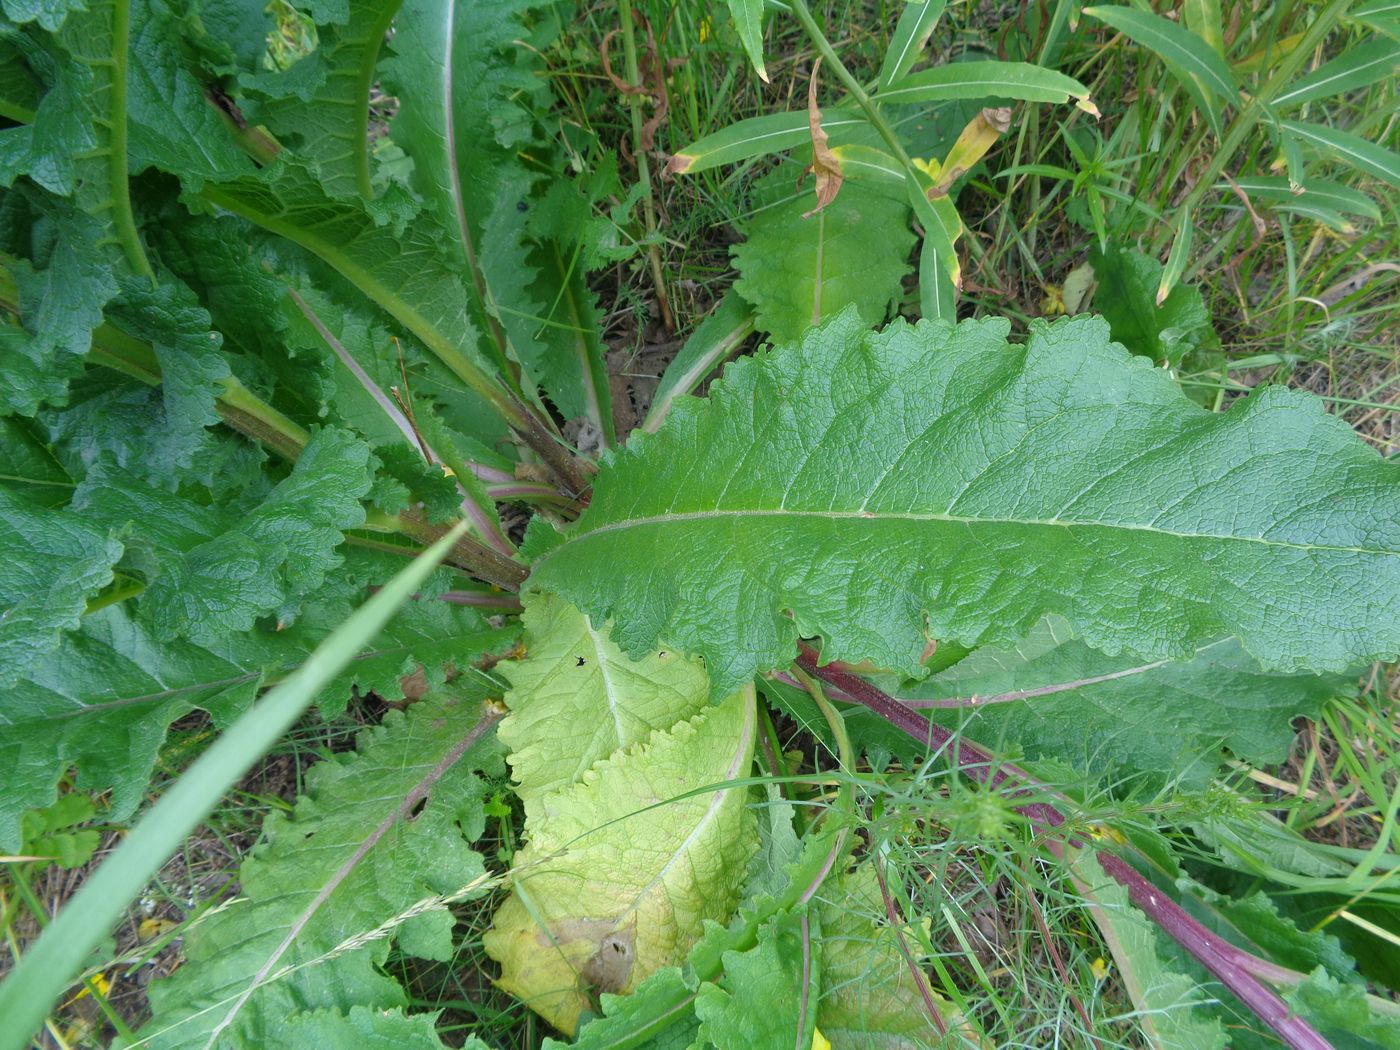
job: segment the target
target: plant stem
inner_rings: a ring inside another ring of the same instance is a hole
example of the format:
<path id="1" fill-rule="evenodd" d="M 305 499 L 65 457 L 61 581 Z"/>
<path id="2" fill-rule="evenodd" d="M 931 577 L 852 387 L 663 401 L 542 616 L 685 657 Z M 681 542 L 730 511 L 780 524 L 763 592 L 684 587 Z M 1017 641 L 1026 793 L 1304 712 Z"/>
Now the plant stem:
<path id="1" fill-rule="evenodd" d="M 130 0 L 112 0 L 112 61 L 108 71 L 111 78 L 109 110 L 107 116 L 110 138 L 108 157 L 109 191 L 114 223 L 118 238 L 129 262 L 135 271 L 155 283 L 155 277 L 142 245 L 131 206 L 128 177 L 127 134 L 127 79 L 130 26 Z"/>
<path id="2" fill-rule="evenodd" d="M 1250 956 L 1205 928 L 1125 861 L 1105 849 L 1094 854 L 1105 872 L 1128 890 L 1130 899 L 1294 1050 L 1331 1050 L 1331 1044 L 1258 979 L 1255 970 L 1242 964 L 1241 956 Z M 950 763 L 961 772 L 993 788 L 1011 784 L 1013 798 L 1046 789 L 1024 770 L 1012 764 L 995 760 L 987 751 L 913 712 L 862 678 L 830 666 L 820 666 L 817 651 L 802 644 L 797 666 L 833 685 L 915 739 L 946 751 Z M 1051 829 L 1065 825 L 1065 815 L 1048 802 L 1030 802 L 1016 808 L 1038 828 Z M 1064 843 L 1047 840 L 1053 852 L 1063 849 Z M 1078 848 L 1084 844 L 1070 837 L 1067 845 Z"/>
<path id="3" fill-rule="evenodd" d="M 674 333 L 676 328 L 670 305 L 661 264 L 659 250 L 655 242 L 657 223 L 649 161 L 642 142 L 643 132 L 640 94 L 627 94 L 624 99 L 630 111 L 633 149 L 644 194 L 643 201 L 648 238 L 648 257 L 656 296 L 663 323 L 668 333 Z M 625 72 L 628 84 L 635 88 L 641 88 L 634 27 L 634 16 L 631 0 L 618 0 L 624 49 Z"/>

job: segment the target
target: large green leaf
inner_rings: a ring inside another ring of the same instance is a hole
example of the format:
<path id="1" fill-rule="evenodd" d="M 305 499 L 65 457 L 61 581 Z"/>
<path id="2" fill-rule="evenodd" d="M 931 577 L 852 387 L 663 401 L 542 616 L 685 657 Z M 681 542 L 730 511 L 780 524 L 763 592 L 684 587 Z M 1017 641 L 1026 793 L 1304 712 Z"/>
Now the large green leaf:
<path id="1" fill-rule="evenodd" d="M 249 705 L 258 691 L 297 667 L 342 617 L 338 608 L 312 612 L 296 627 L 280 632 L 268 627 L 230 637 L 207 649 L 187 642 L 163 645 L 150 628 L 121 604 L 83 617 L 82 627 L 5 691 L 0 706 L 0 760 L 9 771 L 0 798 L 0 851 L 16 851 L 20 813 L 52 802 L 62 773 L 75 766 L 80 787 L 111 791 L 111 816 L 122 820 L 139 805 L 168 725 L 194 709 L 209 711 L 216 726 L 226 725 Z M 325 691 L 319 703 L 324 716 L 342 712 L 354 686 L 396 701 L 404 696 L 400 678 L 421 669 L 428 686 L 441 687 L 449 664 L 462 668 L 478 652 L 508 648 L 510 632 L 492 633 L 474 611 L 435 602 L 409 604 Z"/>
<path id="2" fill-rule="evenodd" d="M 681 961 L 703 932 L 705 921 L 726 922 L 738 901 L 747 861 L 756 844 L 746 787 L 722 786 L 749 773 L 757 729 L 754 695 L 751 686 L 689 720 L 662 731 L 593 766 L 580 782 L 551 799 L 546 813 L 528 826 L 529 844 L 515 856 L 512 872 L 513 893 L 499 909 L 483 945 L 503 967 L 499 983 L 560 1029 L 571 1034 L 596 992 L 623 993 L 636 989 L 648 975 Z"/>
<path id="3" fill-rule="evenodd" d="M 497 396 L 497 385 L 488 378 L 490 367 L 477 351 L 477 329 L 469 319 L 467 293 L 460 274 L 440 245 L 436 231 L 419 216 L 401 229 L 381 223 L 380 218 L 356 202 L 329 199 L 310 170 L 290 160 L 280 160 L 269 172 L 204 187 L 205 198 L 312 252 L 393 317 L 482 396 Z"/>
<path id="4" fill-rule="evenodd" d="M 698 661 L 673 652 L 651 653 L 634 662 L 609 640 L 605 626 L 597 626 L 567 602 L 551 596 L 527 596 L 524 619 L 527 659 L 500 666 L 514 688 L 505 697 L 512 713 L 502 724 L 498 735 L 512 751 L 509 760 L 528 819 L 549 812 L 552 796 L 578 781 L 596 763 L 660 730 L 665 730 L 703 710 L 708 705 L 708 677 Z M 558 731 L 563 720 L 575 727 L 571 732 Z"/>
<path id="5" fill-rule="evenodd" d="M 406 953 L 443 962 L 452 959 L 453 916 L 440 899 L 483 892 L 489 882 L 481 857 L 468 847 L 483 831 L 482 784 L 474 771 L 499 767 L 498 749 L 482 720 L 487 687 L 477 681 L 467 689 L 428 698 L 361 735 L 358 755 L 332 757 L 310 770 L 306 792 L 290 818 L 273 813 L 267 820 L 261 845 L 242 863 L 239 900 L 200 921 L 185 938 L 186 962 L 173 976 L 150 987 L 154 1017 L 140 1034 L 154 1050 L 203 1047 L 220 1032 L 219 1047 L 271 1050 L 285 1045 L 281 1027 L 299 1012 L 330 1009 L 346 1013 L 358 1005 L 380 1010 L 407 1005 L 406 992 L 380 969 L 392 938 Z M 358 944 L 351 940 L 382 928 L 388 929 Z"/>
<path id="6" fill-rule="evenodd" d="M 902 279 L 910 271 L 909 257 L 915 238 L 908 226 L 909 208 L 903 201 L 855 183 L 846 183 L 831 204 L 808 216 L 816 204 L 813 195 L 792 193 L 796 165 L 780 168 L 762 182 L 755 195 L 755 213 L 741 226 L 747 240 L 731 250 L 739 275 L 733 288 L 754 307 L 757 324 L 777 341 L 796 340 L 809 327 L 853 304 L 867 324 L 880 324 L 900 295 Z"/>
<path id="7" fill-rule="evenodd" d="M 1168 376 L 1110 342 L 1104 321 L 1086 317 L 1034 324 L 1024 344 L 1010 345 L 1004 320 L 904 323 L 871 334 L 850 310 L 801 341 L 733 363 L 707 402 L 681 401 L 657 435 L 639 435 L 598 474 L 590 509 L 563 535 L 536 525 L 528 545 L 535 561 L 531 585 L 564 595 L 593 617 L 616 616 L 613 636 L 626 652 L 641 652 L 658 640 L 704 656 L 713 686 L 721 694 L 756 671 L 792 661 L 798 636 L 822 635 L 826 659 L 868 660 L 915 675 L 928 637 L 968 644 L 1011 644 L 1049 612 L 1065 616 L 1091 647 L 1153 659 L 1188 656 L 1204 643 L 1232 634 L 1267 668 L 1334 670 L 1400 651 L 1400 465 L 1385 462 L 1311 396 L 1274 387 L 1260 390 L 1220 415 L 1189 403 Z"/>
<path id="8" fill-rule="evenodd" d="M 532 190 L 543 178 L 520 160 L 522 151 L 547 158 L 549 149 L 529 146 L 534 118 L 531 108 L 545 81 L 534 50 L 516 43 L 528 34 L 521 17 L 540 0 L 485 4 L 407 0 L 396 22 L 393 57 L 385 64 L 386 81 L 400 103 L 391 129 L 394 137 L 414 159 L 414 180 L 466 273 L 475 281 L 480 308 L 490 315 L 488 325 L 567 419 L 587 415 L 597 423 L 611 425 L 611 414 L 600 401 L 608 396 L 591 296 L 582 283 L 570 243 L 579 231 L 560 221 L 541 231 L 534 220 Z M 570 184 L 561 178 L 552 189 L 567 193 Z"/>
<path id="9" fill-rule="evenodd" d="M 88 599 L 112 579 L 113 569 L 124 548 L 104 527 L 65 510 L 40 507 L 0 486 L 0 687 L 9 687 L 57 648 L 63 631 L 77 627 Z"/>
<path id="10" fill-rule="evenodd" d="M 244 77 L 244 83 L 254 98 L 262 97 L 254 116 L 283 140 L 296 146 L 298 154 L 317 172 L 323 190 L 332 198 L 370 197 L 372 192 L 368 135 L 370 96 L 375 80 L 375 66 L 387 32 L 401 0 L 351 0 L 332 6 L 336 16 L 318 25 L 318 47 L 285 71 Z"/>
<path id="11" fill-rule="evenodd" d="M 1075 638 L 1062 619 L 1051 617 L 1013 648 L 985 647 L 900 696 L 959 706 L 940 717 L 945 724 L 962 726 L 971 738 L 990 743 L 1014 742 L 1034 757 L 1048 756 L 1103 770 L 1145 772 L 1200 783 L 1218 769 L 1221 745 L 1248 762 L 1260 764 L 1282 762 L 1293 739 L 1292 720 L 1299 716 L 1315 717 L 1326 700 L 1354 690 L 1354 680 L 1342 675 L 1317 676 L 1263 671 L 1231 638 L 1208 643 L 1189 662 L 1143 662 L 1130 656 L 1108 657 Z"/>

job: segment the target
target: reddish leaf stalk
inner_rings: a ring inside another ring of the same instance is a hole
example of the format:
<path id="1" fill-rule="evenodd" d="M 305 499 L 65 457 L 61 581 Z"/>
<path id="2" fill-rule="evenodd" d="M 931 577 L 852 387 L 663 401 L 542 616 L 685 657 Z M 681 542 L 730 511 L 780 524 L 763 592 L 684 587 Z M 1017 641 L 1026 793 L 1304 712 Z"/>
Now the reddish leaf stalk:
<path id="1" fill-rule="evenodd" d="M 1107 875 L 1126 888 L 1132 901 L 1294 1050 L 1331 1050 L 1331 1044 L 1256 977 L 1262 961 L 1209 931 L 1135 869 L 1110 851 L 1098 850 L 1094 855 Z M 817 651 L 802 644 L 797 664 L 810 674 L 823 679 L 927 747 L 943 750 L 956 769 L 994 788 L 1014 779 L 1012 797 L 1023 796 L 1034 790 L 1045 790 L 1027 772 L 1012 764 L 995 760 L 989 753 L 971 743 L 954 739 L 952 732 L 923 718 L 862 678 L 829 666 L 820 666 Z M 1051 804 L 1032 801 L 1016 808 L 1039 827 L 1060 827 L 1067 818 Z M 1084 842 L 1071 838 L 1066 844 L 1079 848 Z"/>

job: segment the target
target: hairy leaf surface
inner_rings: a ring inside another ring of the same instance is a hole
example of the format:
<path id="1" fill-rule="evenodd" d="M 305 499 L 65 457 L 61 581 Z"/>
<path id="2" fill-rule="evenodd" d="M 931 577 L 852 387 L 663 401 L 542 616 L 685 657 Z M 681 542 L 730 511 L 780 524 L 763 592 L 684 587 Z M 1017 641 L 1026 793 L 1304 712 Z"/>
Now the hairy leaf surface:
<path id="1" fill-rule="evenodd" d="M 1269 670 L 1334 670 L 1400 650 L 1400 465 L 1385 462 L 1308 394 L 1262 388 L 1221 415 L 1190 404 L 1167 375 L 1109 342 L 1105 322 L 1087 317 L 1034 325 L 1024 345 L 1007 344 L 1005 321 L 896 323 L 870 334 L 851 310 L 794 344 L 732 364 L 707 401 L 680 402 L 658 435 L 639 435 L 600 472 L 589 511 L 563 536 L 533 530 L 534 586 L 564 595 L 593 617 L 616 616 L 614 636 L 625 651 L 640 652 L 660 639 L 704 656 L 714 689 L 723 693 L 758 669 L 788 664 L 798 636 L 824 636 L 824 658 L 874 662 L 915 676 L 927 637 L 966 644 L 1011 644 L 1047 613 L 1062 614 L 1094 649 L 1155 659 L 1188 656 L 1204 643 L 1232 634 Z"/>
<path id="2" fill-rule="evenodd" d="M 700 662 L 673 652 L 652 653 L 634 662 L 609 640 L 606 627 L 595 627 L 589 618 L 561 599 L 537 595 L 527 598 L 524 619 L 528 659 L 499 666 L 513 685 L 505 700 L 512 712 L 498 730 L 502 741 L 512 749 L 509 760 L 528 819 L 549 814 L 560 791 L 580 781 L 592 765 L 652 734 L 695 716 L 708 705 L 709 680 Z M 567 733 L 559 730 L 564 722 L 572 728 Z"/>
<path id="3" fill-rule="evenodd" d="M 756 716 L 753 689 L 744 689 L 720 704 L 595 765 L 580 781 L 551 802 L 548 813 L 531 824 L 529 844 L 516 855 L 512 871 L 513 894 L 499 909 L 483 945 L 503 967 L 499 983 L 560 1029 L 571 1034 L 595 992 L 628 993 L 655 971 L 680 962 L 702 933 L 706 919 L 724 923 L 737 903 L 745 869 L 756 842 L 745 787 L 714 787 L 748 774 L 755 742 Z"/>
<path id="4" fill-rule="evenodd" d="M 187 961 L 173 976 L 150 987 L 154 1018 L 141 1033 L 154 1050 L 203 1047 L 216 1031 L 224 1032 L 224 1045 L 250 1049 L 284 1045 L 280 1029 L 290 1014 L 317 1009 L 348 1011 L 356 1005 L 382 1010 L 408 1004 L 405 990 L 380 970 L 392 937 L 406 953 L 445 962 L 452 957 L 452 914 L 441 904 L 410 912 L 418 904 L 487 882 L 482 858 L 468 847 L 483 830 L 482 785 L 474 771 L 500 765 L 492 737 L 475 732 L 483 712 L 481 685 L 461 694 L 444 693 L 413 706 L 406 716 L 391 711 L 383 726 L 364 731 L 357 755 L 332 757 L 310 770 L 307 790 L 291 817 L 269 816 L 261 845 L 241 866 L 241 899 L 194 927 L 184 941 Z M 428 792 L 426 803 L 412 815 L 400 811 L 415 790 Z M 367 942 L 345 943 L 384 925 L 390 928 Z"/>

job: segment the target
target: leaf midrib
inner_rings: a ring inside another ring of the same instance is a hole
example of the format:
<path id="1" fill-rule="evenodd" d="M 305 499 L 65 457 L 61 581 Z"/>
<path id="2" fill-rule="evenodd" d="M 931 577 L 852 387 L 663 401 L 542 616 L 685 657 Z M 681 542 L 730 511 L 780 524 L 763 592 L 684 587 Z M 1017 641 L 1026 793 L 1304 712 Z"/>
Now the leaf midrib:
<path id="1" fill-rule="evenodd" d="M 1071 519 L 1043 519 L 958 515 L 942 512 L 815 511 L 780 508 L 755 508 L 751 509 L 691 511 L 631 518 L 597 526 L 566 538 L 562 544 L 540 558 L 537 567 L 570 544 L 598 534 L 620 531 L 635 527 L 676 524 L 722 518 L 785 518 L 827 520 L 936 522 L 973 525 L 1013 525 L 1030 527 L 1097 528 L 1178 538 L 1255 544 L 1266 547 L 1311 551 L 1324 551 L 1400 557 L 1400 550 L 1278 540 L 1260 536 L 1205 532 L 1185 532 L 1148 525 Z"/>

